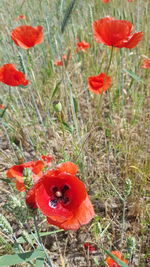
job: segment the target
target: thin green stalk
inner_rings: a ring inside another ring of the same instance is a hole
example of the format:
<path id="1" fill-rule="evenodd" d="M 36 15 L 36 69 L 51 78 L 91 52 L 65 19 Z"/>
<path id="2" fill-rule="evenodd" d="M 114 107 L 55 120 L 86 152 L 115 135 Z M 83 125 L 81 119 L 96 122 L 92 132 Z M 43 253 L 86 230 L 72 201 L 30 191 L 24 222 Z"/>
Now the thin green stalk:
<path id="1" fill-rule="evenodd" d="M 114 50 L 112 45 L 111 50 L 111 51 L 108 65 L 106 71 L 106 73 L 107 75 L 110 68 L 112 60 L 113 54 L 113 50 Z"/>
<path id="2" fill-rule="evenodd" d="M 55 267 L 52 262 L 48 254 L 47 253 L 42 241 L 41 237 L 39 233 L 38 227 L 36 219 L 36 215 L 34 213 L 33 217 L 34 221 L 34 225 L 36 233 L 38 237 L 38 240 L 46 256 L 47 260 L 49 264 L 49 267 Z"/>

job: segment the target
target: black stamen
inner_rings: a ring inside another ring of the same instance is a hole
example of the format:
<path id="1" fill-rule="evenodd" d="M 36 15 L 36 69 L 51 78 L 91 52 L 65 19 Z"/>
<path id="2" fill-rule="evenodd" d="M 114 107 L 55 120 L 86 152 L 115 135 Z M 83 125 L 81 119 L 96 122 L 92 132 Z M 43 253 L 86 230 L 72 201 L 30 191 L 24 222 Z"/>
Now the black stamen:
<path id="1" fill-rule="evenodd" d="M 69 202 L 69 198 L 67 197 L 63 197 L 62 200 L 63 203 L 66 204 Z"/>
<path id="2" fill-rule="evenodd" d="M 52 200 L 50 200 L 49 205 L 52 207 L 56 207 L 57 203 L 58 203 L 58 199 L 56 198 Z"/>
<path id="3" fill-rule="evenodd" d="M 61 191 L 63 195 L 69 188 L 67 185 L 66 186 L 65 184 Z"/>
<path id="4" fill-rule="evenodd" d="M 58 190 L 58 186 L 57 188 L 56 186 L 52 188 L 52 192 L 55 194 Z"/>

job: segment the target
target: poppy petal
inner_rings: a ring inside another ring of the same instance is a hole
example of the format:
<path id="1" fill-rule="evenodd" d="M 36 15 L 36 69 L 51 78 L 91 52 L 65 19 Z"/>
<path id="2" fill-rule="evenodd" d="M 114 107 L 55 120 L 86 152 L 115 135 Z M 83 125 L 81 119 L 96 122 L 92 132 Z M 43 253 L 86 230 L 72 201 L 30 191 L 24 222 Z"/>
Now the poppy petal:
<path id="1" fill-rule="evenodd" d="M 4 83 L 10 86 L 15 86 L 24 85 L 24 86 L 28 85 L 28 80 L 26 80 L 25 75 L 25 74 L 21 72 L 16 70 L 15 66 L 12 64 L 4 64 L 0 69 L 0 82 Z"/>
<path id="2" fill-rule="evenodd" d="M 131 49 L 135 47 L 141 40 L 143 36 L 143 33 L 141 32 L 136 32 L 138 33 L 134 33 L 127 43 L 125 43 L 124 47 Z"/>
<path id="3" fill-rule="evenodd" d="M 19 46 L 24 49 L 28 49 L 34 46 L 43 42 L 43 27 L 41 26 L 34 27 L 26 25 L 21 25 L 23 26 L 16 27 L 16 28 L 12 30 L 11 35 L 12 40 L 14 41 L 17 46 Z"/>
<path id="4" fill-rule="evenodd" d="M 57 166 L 57 170 L 59 170 L 61 172 L 65 172 L 75 175 L 77 173 L 78 169 L 77 165 L 76 165 L 72 162 L 68 161 L 68 162 L 61 163 L 58 165 Z"/>

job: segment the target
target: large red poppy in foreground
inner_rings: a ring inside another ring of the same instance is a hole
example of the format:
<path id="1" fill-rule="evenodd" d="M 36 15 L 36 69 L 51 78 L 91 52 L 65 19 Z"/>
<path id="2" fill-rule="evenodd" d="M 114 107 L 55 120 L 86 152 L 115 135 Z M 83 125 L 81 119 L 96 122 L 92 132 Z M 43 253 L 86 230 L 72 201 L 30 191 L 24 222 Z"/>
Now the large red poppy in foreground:
<path id="1" fill-rule="evenodd" d="M 88 80 L 89 90 L 96 94 L 102 94 L 104 92 L 110 87 L 111 83 L 111 78 L 104 73 L 100 73 L 99 75 L 95 76 L 88 77 Z"/>
<path id="2" fill-rule="evenodd" d="M 26 80 L 25 74 L 20 71 L 17 70 L 13 64 L 5 64 L 1 67 L 0 68 L 0 82 L 1 82 L 10 86 L 15 86 L 24 85 L 24 86 L 28 85 L 28 80 Z"/>
<path id="3" fill-rule="evenodd" d="M 128 264 L 128 260 L 125 260 L 122 255 L 121 252 L 117 251 L 112 251 L 111 253 L 123 262 L 127 264 Z M 110 267 L 120 267 L 120 265 L 119 265 L 110 257 L 109 256 L 106 260 L 107 265 Z"/>
<path id="4" fill-rule="evenodd" d="M 57 226 L 66 230 L 77 230 L 80 226 L 88 223 L 92 219 L 94 215 L 94 211 L 85 187 L 84 183 L 77 178 L 74 174 L 70 174 L 76 172 L 74 166 L 75 166 L 72 162 L 69 168 L 69 162 L 68 162 L 65 169 L 65 165 L 62 165 L 55 169 L 51 170 L 41 177 L 39 181 L 31 188 L 27 194 L 26 199 L 27 205 L 33 208 L 38 207 L 41 211 L 47 218 L 48 223 Z"/>
<path id="5" fill-rule="evenodd" d="M 43 27 L 41 26 L 34 27 L 26 25 L 21 25 L 23 26 L 16 27 L 16 28 L 12 30 L 11 35 L 12 40 L 14 41 L 16 45 L 24 49 L 28 49 L 34 46 L 43 42 Z"/>
<path id="6" fill-rule="evenodd" d="M 133 27 L 132 23 L 126 20 L 117 20 L 111 17 L 107 16 L 94 22 L 93 27 L 94 37 L 97 42 L 105 45 L 112 46 L 120 48 L 124 47 L 130 49 L 134 48 L 141 40 L 143 36 L 143 33 L 141 32 L 132 33 L 132 27 Z"/>
<path id="7" fill-rule="evenodd" d="M 35 182 L 39 179 L 42 174 L 42 172 L 41 172 L 45 166 L 44 162 L 40 160 L 36 161 L 32 161 L 24 163 L 19 165 L 15 165 L 8 169 L 6 173 L 6 175 L 8 178 L 12 178 L 12 181 L 16 183 L 16 186 L 17 190 L 22 191 L 26 191 L 26 187 L 24 181 L 24 170 L 27 168 L 31 170 L 32 174 L 33 182 Z"/>

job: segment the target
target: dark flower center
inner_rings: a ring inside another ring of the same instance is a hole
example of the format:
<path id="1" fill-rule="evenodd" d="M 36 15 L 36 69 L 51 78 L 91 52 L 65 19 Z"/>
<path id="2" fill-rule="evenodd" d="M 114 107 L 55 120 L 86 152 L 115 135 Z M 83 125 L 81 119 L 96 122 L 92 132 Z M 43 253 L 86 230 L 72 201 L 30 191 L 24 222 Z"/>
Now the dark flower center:
<path id="1" fill-rule="evenodd" d="M 67 185 L 65 185 L 61 188 L 59 188 L 55 186 L 52 189 L 52 194 L 53 192 L 52 198 L 49 202 L 49 205 L 52 207 L 56 207 L 59 202 L 63 203 L 64 204 L 68 204 L 70 199 L 68 198 L 70 197 L 65 196 L 67 190 L 68 192 L 69 188 Z"/>

